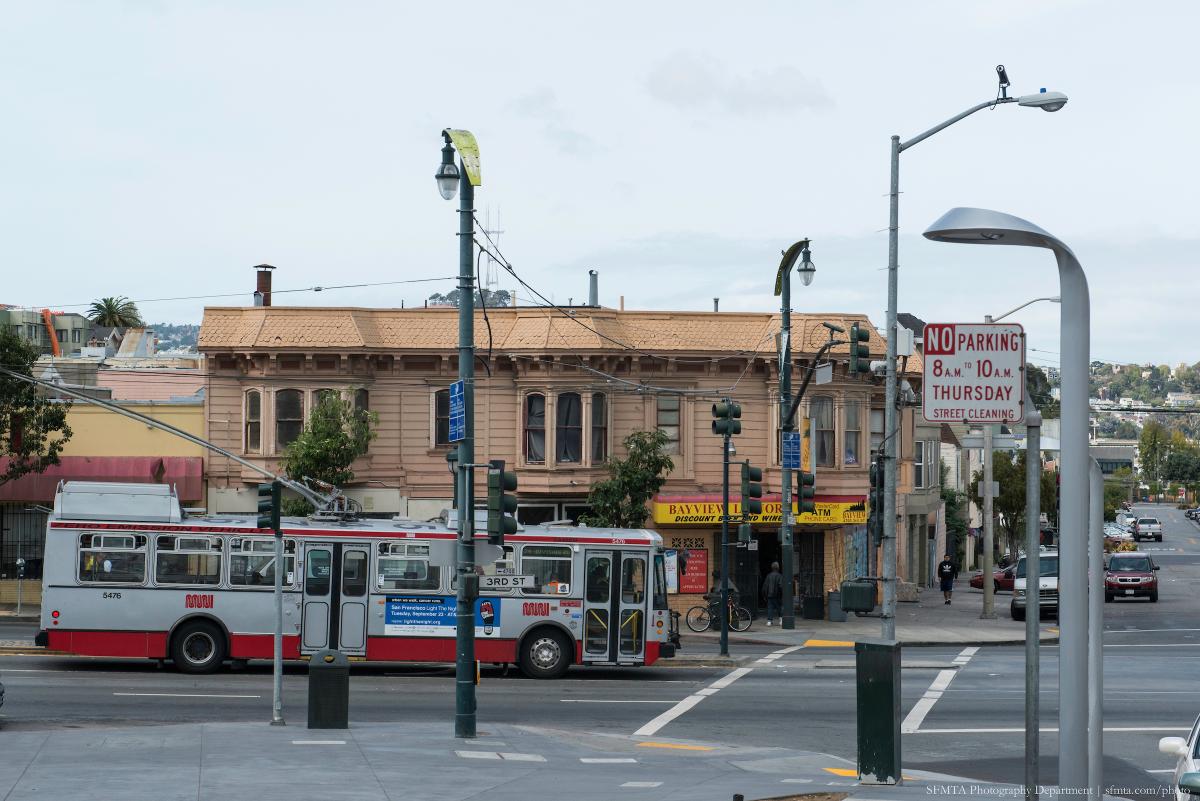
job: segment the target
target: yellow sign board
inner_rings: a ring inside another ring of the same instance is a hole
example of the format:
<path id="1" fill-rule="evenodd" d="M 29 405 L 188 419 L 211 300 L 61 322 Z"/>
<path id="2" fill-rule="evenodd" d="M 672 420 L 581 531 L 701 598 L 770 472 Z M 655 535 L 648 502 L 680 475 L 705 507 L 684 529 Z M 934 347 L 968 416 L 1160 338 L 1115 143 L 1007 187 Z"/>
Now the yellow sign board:
<path id="1" fill-rule="evenodd" d="M 722 503 L 707 501 L 690 502 L 682 501 L 660 502 L 656 501 L 652 503 L 653 520 L 656 524 L 681 525 L 720 524 Z M 797 504 L 792 502 L 797 524 L 857 525 L 867 523 L 867 509 L 864 503 L 834 502 L 823 502 L 818 500 L 812 513 L 798 514 Z M 777 524 L 782 522 L 782 503 L 778 501 L 764 501 L 761 515 L 750 515 L 749 522 L 753 524 Z M 730 499 L 729 510 L 731 517 L 741 519 L 741 503 Z"/>
<path id="2" fill-rule="evenodd" d="M 481 168 L 478 144 L 473 134 L 469 131 L 458 129 L 446 129 L 445 134 L 449 136 L 457 151 L 472 186 L 481 186 Z"/>

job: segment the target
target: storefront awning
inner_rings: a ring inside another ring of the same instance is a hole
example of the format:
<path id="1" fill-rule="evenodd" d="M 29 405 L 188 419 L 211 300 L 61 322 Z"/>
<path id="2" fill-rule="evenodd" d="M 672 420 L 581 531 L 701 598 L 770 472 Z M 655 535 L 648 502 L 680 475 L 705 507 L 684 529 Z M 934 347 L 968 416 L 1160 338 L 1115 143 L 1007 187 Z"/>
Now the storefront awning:
<path id="1" fill-rule="evenodd" d="M 63 456 L 60 463 L 39 474 L 31 473 L 0 485 L 0 501 L 53 503 L 58 482 L 66 480 L 82 480 L 139 483 L 173 484 L 181 501 L 194 502 L 203 500 L 203 459 L 199 457 L 101 457 Z M 6 469 L 8 461 L 0 458 L 0 470 Z"/>
<path id="2" fill-rule="evenodd" d="M 664 525 L 714 525 L 720 523 L 722 497 L 718 492 L 686 495 L 657 495 L 652 502 L 652 514 L 654 523 Z M 794 499 L 792 506 L 797 525 L 861 525 L 867 522 L 866 496 L 858 495 L 816 495 L 815 500 L 815 512 L 798 514 L 798 506 Z M 763 513 L 750 517 L 751 524 L 779 524 L 782 517 L 782 501 L 780 493 L 763 496 Z M 741 506 L 736 489 L 732 489 L 729 508 L 731 516 L 741 515 Z"/>

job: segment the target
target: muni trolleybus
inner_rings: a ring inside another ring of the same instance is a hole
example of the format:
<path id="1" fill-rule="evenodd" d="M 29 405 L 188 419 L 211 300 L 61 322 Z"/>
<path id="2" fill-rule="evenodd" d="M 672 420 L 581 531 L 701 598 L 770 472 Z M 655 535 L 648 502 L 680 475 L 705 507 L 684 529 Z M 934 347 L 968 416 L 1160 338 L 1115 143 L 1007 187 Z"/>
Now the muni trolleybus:
<path id="1" fill-rule="evenodd" d="M 271 659 L 273 651 L 274 534 L 258 527 L 254 515 L 185 515 L 172 488 L 165 485 L 70 481 L 59 485 L 46 533 L 40 644 L 68 654 L 172 660 L 178 669 L 195 674 L 215 671 L 227 660 Z M 530 677 L 558 678 L 573 664 L 646 666 L 675 653 L 678 635 L 669 612 L 661 537 L 653 531 L 534 525 L 507 536 L 502 551 L 477 534 L 478 551 L 501 556 L 477 569 L 484 585 L 506 584 L 502 576 L 524 576 L 522 588 L 481 590 L 475 605 L 476 653 L 481 663 L 516 664 Z M 454 568 L 457 533 L 439 521 L 284 518 L 283 651 L 285 659 L 300 659 L 332 647 L 359 661 L 454 662 L 457 576 Z"/>

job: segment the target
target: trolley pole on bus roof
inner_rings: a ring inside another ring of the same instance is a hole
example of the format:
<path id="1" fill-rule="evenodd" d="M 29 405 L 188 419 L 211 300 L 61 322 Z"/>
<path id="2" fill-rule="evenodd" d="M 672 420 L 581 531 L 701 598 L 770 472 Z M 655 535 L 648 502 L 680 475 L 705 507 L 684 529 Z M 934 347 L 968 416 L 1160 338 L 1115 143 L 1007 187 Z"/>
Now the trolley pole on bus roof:
<path id="1" fill-rule="evenodd" d="M 459 316 L 459 382 L 450 389 L 450 441 L 459 441 L 457 466 L 458 578 L 456 601 L 455 737 L 474 738 L 476 734 L 476 696 L 477 666 L 475 652 L 475 607 L 479 584 L 475 572 L 474 517 L 474 299 L 474 187 L 480 183 L 478 146 L 473 135 L 465 130 L 445 129 L 441 163 L 435 175 L 440 193 L 447 201 L 459 193 Z M 455 164 L 456 147 L 460 164 Z"/>

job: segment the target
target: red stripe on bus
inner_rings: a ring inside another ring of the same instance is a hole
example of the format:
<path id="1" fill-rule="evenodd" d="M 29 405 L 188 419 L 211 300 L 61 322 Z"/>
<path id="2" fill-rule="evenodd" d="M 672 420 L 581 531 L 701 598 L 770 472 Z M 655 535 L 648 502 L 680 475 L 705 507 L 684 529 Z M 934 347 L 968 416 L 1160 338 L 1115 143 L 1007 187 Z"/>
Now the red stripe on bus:
<path id="1" fill-rule="evenodd" d="M 369 637 L 367 644 L 367 661 L 424 662 L 455 662 L 455 638 L 379 637 Z M 477 638 L 475 646 L 477 659 L 484 663 L 513 663 L 517 661 L 515 640 L 500 640 Z"/>
<path id="2" fill-rule="evenodd" d="M 51 629 L 48 633 L 48 649 L 85 656 L 132 657 L 158 659 L 167 657 L 167 632 L 129 631 L 91 631 Z"/>
<path id="3" fill-rule="evenodd" d="M 230 652 L 230 658 L 239 659 L 274 659 L 274 636 L 269 634 L 239 634 L 235 633 L 231 635 Z M 299 635 L 285 635 L 282 639 L 282 659 L 294 660 L 299 658 Z"/>

